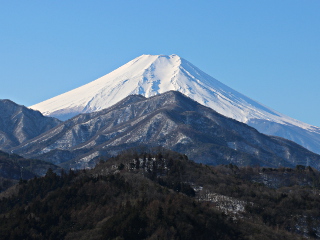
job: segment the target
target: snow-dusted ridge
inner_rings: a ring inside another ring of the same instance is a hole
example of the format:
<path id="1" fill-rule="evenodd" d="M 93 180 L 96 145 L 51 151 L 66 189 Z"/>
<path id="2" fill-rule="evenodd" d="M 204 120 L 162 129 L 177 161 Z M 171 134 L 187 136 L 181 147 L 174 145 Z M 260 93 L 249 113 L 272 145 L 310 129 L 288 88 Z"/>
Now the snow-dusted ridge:
<path id="1" fill-rule="evenodd" d="M 70 91 L 30 107 L 40 111 L 45 115 L 56 117 L 64 120 L 72 117 L 80 113 L 93 112 L 106 108 L 118 102 L 127 96 L 133 94 L 140 94 L 147 97 L 173 90 L 181 92 L 200 103 L 209 107 L 226 116 L 248 124 L 267 134 L 280 136 L 294 141 L 315 152 L 320 153 L 320 128 L 307 124 L 289 117 L 273 110 L 251 99 L 232 89 L 210 76 L 203 72 L 186 60 L 176 55 L 143 55 L 134 59 L 108 74 L 94 81 Z"/>

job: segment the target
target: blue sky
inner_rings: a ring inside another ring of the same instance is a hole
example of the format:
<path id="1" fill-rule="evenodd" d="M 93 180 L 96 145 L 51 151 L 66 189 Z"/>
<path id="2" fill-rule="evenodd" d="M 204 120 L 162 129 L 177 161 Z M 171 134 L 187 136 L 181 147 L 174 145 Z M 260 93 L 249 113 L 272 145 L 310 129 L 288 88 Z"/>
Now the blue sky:
<path id="1" fill-rule="evenodd" d="M 27 107 L 82 85 L 106 74 L 125 63 L 142 54 L 178 54 L 204 71 L 230 87 L 280 112 L 307 123 L 320 126 L 319 96 L 320 86 L 320 0 L 299 1 L 293 0 L 250 0 L 167 1 L 121 1 L 81 1 L 43 1 L 4 1 L 0 1 L 0 99 L 10 99 Z"/>

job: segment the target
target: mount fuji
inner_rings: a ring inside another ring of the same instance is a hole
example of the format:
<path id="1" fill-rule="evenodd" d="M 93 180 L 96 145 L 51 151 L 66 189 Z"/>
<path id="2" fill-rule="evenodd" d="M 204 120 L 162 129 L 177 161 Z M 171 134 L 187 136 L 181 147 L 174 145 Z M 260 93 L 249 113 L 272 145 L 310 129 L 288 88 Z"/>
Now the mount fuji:
<path id="1" fill-rule="evenodd" d="M 98 79 L 80 87 L 32 106 L 30 108 L 38 110 L 47 116 L 55 117 L 62 120 L 66 120 L 80 113 L 88 113 L 102 110 L 115 104 L 129 95 L 138 94 L 149 97 L 172 90 L 178 91 L 200 103 L 213 109 L 223 115 L 247 124 L 266 134 L 278 136 L 294 141 L 299 144 L 316 153 L 320 153 L 320 128 L 302 122 L 289 117 L 265 106 L 249 98 L 225 85 L 202 71 L 189 62 L 177 55 L 143 55 L 134 59 L 108 74 Z"/>

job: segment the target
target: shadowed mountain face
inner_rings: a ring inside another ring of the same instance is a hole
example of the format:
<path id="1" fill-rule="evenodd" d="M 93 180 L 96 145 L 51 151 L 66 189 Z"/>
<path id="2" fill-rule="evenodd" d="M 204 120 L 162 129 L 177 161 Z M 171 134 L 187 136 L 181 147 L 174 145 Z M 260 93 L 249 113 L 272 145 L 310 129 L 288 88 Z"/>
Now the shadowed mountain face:
<path id="1" fill-rule="evenodd" d="M 210 164 L 233 163 L 239 165 L 257 165 L 275 167 L 282 166 L 309 165 L 319 169 L 320 156 L 311 152 L 292 142 L 281 138 L 267 136 L 244 124 L 221 115 L 209 108 L 201 105 L 193 100 L 178 92 L 170 91 L 165 93 L 148 98 L 138 95 L 131 95 L 110 108 L 97 112 L 79 115 L 48 131 L 44 134 L 13 149 L 15 153 L 30 158 L 37 158 L 61 165 L 67 168 L 71 167 L 80 168 L 94 165 L 94 160 L 103 155 L 111 156 L 127 148 L 145 146 L 160 146 L 186 154 L 195 161 Z"/>
<path id="2" fill-rule="evenodd" d="M 62 121 L 51 117 L 46 117 L 42 115 L 39 111 L 35 111 L 25 107 L 17 104 L 9 100 L 0 100 L 0 149 L 5 150 L 16 146 L 30 139 L 35 137 L 56 126 Z"/>

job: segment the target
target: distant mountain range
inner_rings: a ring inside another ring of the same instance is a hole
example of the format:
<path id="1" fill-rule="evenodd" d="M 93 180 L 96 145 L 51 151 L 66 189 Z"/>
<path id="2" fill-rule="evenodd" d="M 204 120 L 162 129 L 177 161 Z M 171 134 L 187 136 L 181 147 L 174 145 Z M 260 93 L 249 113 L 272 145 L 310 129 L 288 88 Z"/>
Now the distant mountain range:
<path id="1" fill-rule="evenodd" d="M 139 95 L 131 95 L 109 108 L 96 112 L 79 115 L 16 147 L 12 148 L 13 152 L 28 158 L 35 158 L 51 162 L 67 168 L 71 167 L 76 168 L 93 167 L 101 155 L 111 156 L 131 147 L 138 148 L 142 146 L 160 146 L 186 154 L 194 161 L 210 164 L 226 164 L 230 163 L 243 166 L 254 165 L 273 167 L 285 166 L 292 167 L 299 164 L 308 165 L 320 170 L 320 156 L 311 152 L 295 143 L 282 138 L 269 136 L 260 133 L 254 128 L 220 114 L 210 108 L 206 107 L 177 91 L 171 91 L 148 98 Z"/>
<path id="2" fill-rule="evenodd" d="M 62 120 L 66 120 L 80 113 L 88 113 L 98 111 L 114 105 L 127 96 L 133 94 L 138 94 L 149 97 L 172 90 L 179 91 L 200 103 L 213 109 L 223 115 L 245 123 L 254 127 L 261 132 L 270 135 L 279 136 L 294 141 L 299 144 L 316 153 L 320 153 L 320 128 L 298 121 L 273 110 L 253 100 L 234 90 L 208 75 L 184 59 L 176 55 L 143 55 L 136 58 L 110 73 L 94 81 L 73 90 L 32 106 L 31 108 L 41 111 L 44 115 L 56 117 Z"/>

